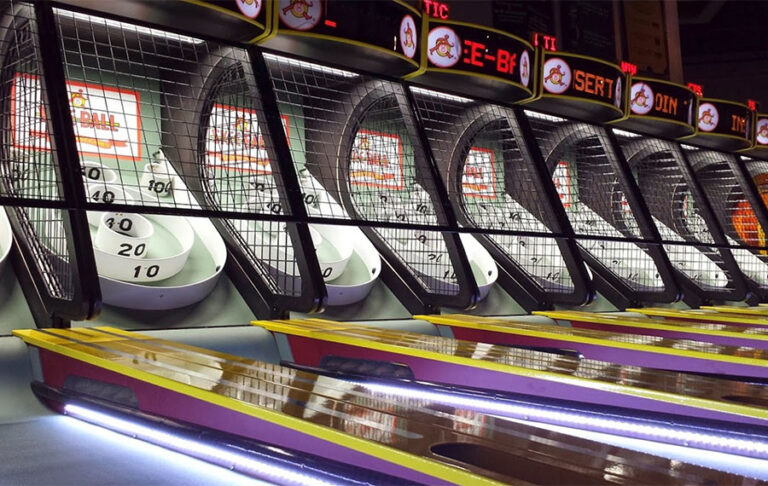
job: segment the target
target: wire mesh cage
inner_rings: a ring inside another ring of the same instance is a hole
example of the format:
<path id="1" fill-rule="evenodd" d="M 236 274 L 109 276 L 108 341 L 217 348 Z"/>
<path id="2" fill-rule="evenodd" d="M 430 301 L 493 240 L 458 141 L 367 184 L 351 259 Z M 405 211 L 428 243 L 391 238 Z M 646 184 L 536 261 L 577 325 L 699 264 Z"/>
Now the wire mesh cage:
<path id="1" fill-rule="evenodd" d="M 99 296 L 97 285 L 90 278 L 93 262 L 77 254 L 91 244 L 77 229 L 83 225 L 83 213 L 75 210 L 60 165 L 66 152 L 59 145 L 61 138 L 54 136 L 54 125 L 49 114 L 61 108 L 50 100 L 52 80 L 44 65 L 40 32 L 47 29 L 39 24 L 36 12 L 30 4 L 7 2 L 0 26 L 0 52 L 2 67 L 0 82 L 3 128 L 2 153 L 0 163 L 0 194 L 5 204 L 25 266 L 30 273 L 34 287 L 32 302 L 38 296 L 47 316 L 67 320 L 89 318 L 97 311 Z M 38 325 L 47 325 L 39 320 Z"/>
<path id="2" fill-rule="evenodd" d="M 687 157 L 696 178 L 706 195 L 714 214 L 724 233 L 728 244 L 739 267 L 744 275 L 755 284 L 763 296 L 768 289 L 768 253 L 766 249 L 765 229 L 767 224 L 765 209 L 753 183 L 746 174 L 741 171 L 737 155 L 730 154 L 683 145 L 683 150 Z M 760 165 L 753 165 L 751 170 L 758 174 Z"/>
<path id="3" fill-rule="evenodd" d="M 566 240 L 555 238 L 562 231 L 545 187 L 525 145 L 519 142 L 523 137 L 512 109 L 411 86 L 415 103 L 456 215 L 463 225 L 479 229 L 500 231 L 504 234 L 480 234 L 476 235 L 518 281 L 524 281 L 529 292 L 535 289 L 544 301 L 552 303 L 581 304 L 588 298 L 588 288 L 582 263 Z"/>
<path id="4" fill-rule="evenodd" d="M 364 231 L 380 252 L 400 274 L 412 282 L 411 287 L 434 302 L 457 307 L 470 306 L 477 297 L 476 283 L 457 235 L 439 232 L 450 224 L 443 188 L 433 176 L 432 163 L 426 157 L 404 89 L 401 85 L 355 73 L 281 56 L 264 54 L 281 116 L 288 121 L 288 145 L 304 194 L 323 192 L 324 198 L 310 198 L 309 215 L 320 218 L 350 219 L 362 222 Z"/>
<path id="5" fill-rule="evenodd" d="M 220 272 L 224 262 L 211 247 L 207 238 L 220 238 L 187 216 L 208 216 L 249 281 L 270 307 L 311 311 L 321 307 L 324 292 L 312 246 L 312 237 L 306 225 L 289 221 L 295 210 L 289 198 L 275 141 L 285 136 L 270 126 L 248 51 L 239 48 L 62 9 L 54 10 L 77 151 L 80 160 L 85 204 L 94 237 L 115 211 L 128 214 L 146 213 L 154 233 L 143 249 L 135 241 L 116 254 L 96 243 L 94 250 L 103 285 L 106 278 L 130 284 L 175 287 L 187 285 L 196 266 L 203 266 L 208 273 Z M 206 250 L 196 262 L 186 259 L 198 249 Z M 127 265 L 131 271 L 109 271 L 114 265 Z"/>
<path id="6" fill-rule="evenodd" d="M 636 298 L 649 301 L 668 301 L 676 298 L 677 293 L 664 259 L 653 241 L 653 234 L 640 200 L 633 196 L 637 193 L 609 139 L 607 132 L 601 127 L 525 110 L 525 114 L 558 193 L 560 201 L 576 234 L 580 246 L 607 276 Z"/>
<path id="7" fill-rule="evenodd" d="M 719 249 L 706 245 L 723 244 L 724 238 L 706 203 L 702 206 L 703 195 L 684 161 L 683 155 L 678 145 L 667 141 L 614 129 L 621 148 L 661 237 L 666 242 L 663 246 L 674 268 L 702 294 L 706 298 L 741 300 L 746 290 L 741 280 L 733 257 L 728 249 Z M 677 244 L 673 242 L 697 243 L 693 245 Z"/>

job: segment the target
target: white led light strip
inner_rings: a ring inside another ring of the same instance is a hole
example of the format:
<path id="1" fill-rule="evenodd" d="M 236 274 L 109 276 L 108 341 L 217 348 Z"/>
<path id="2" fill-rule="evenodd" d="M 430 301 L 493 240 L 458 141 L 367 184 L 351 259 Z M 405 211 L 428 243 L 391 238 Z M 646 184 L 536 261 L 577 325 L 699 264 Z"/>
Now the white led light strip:
<path id="1" fill-rule="evenodd" d="M 266 53 L 263 54 L 265 59 L 279 62 L 302 68 L 328 73 L 344 77 L 357 77 L 358 74 L 334 68 L 312 63 Z"/>
<path id="2" fill-rule="evenodd" d="M 497 414 L 510 418 L 583 429 L 701 449 L 768 459 L 768 442 L 764 441 L 743 439 L 722 436 L 715 433 L 686 431 L 680 428 L 644 424 L 637 421 L 615 419 L 563 411 L 542 409 L 531 406 L 494 401 L 420 389 L 416 390 L 400 387 L 375 383 L 355 383 L 374 392 L 412 399 L 429 400 L 459 408 L 469 408 L 485 413 Z"/>
<path id="3" fill-rule="evenodd" d="M 120 29 L 120 30 L 133 32 L 155 36 L 187 43 L 200 44 L 206 41 L 191 37 L 149 28 L 86 14 L 60 9 L 54 9 L 55 14 L 61 17 L 66 17 L 74 19 L 86 21 L 92 24 L 101 25 Z"/>
<path id="4" fill-rule="evenodd" d="M 226 467 L 236 471 L 283 484 L 311 485 L 316 486 L 331 486 L 335 484 L 325 480 L 265 461 L 233 452 L 195 440 L 188 439 L 156 429 L 73 404 L 67 404 L 64 408 L 65 414 L 86 422 L 93 424 L 203 460 L 212 463 Z"/>
<path id="5" fill-rule="evenodd" d="M 462 103 L 469 103 L 473 101 L 472 99 L 462 97 L 458 96 L 430 90 L 414 86 L 410 87 L 410 88 L 413 93 L 419 94 L 432 97 L 445 99 L 450 101 L 454 101 Z"/>

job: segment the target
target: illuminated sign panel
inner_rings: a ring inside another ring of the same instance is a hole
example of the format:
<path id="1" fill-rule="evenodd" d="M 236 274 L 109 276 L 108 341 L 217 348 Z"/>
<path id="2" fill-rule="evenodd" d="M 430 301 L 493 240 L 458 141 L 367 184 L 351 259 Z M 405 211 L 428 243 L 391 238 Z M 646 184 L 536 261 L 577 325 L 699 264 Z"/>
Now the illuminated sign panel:
<path id="1" fill-rule="evenodd" d="M 751 119 L 752 113 L 746 105 L 738 103 L 720 100 L 707 99 L 701 98 L 699 106 L 697 120 L 698 127 L 701 134 L 724 136 L 740 138 L 746 140 L 750 139 Z"/>
<path id="2" fill-rule="evenodd" d="M 423 0 L 424 10 L 430 17 L 446 20 L 449 18 L 449 8 L 447 4 L 434 0 Z"/>
<path id="3" fill-rule="evenodd" d="M 758 147 L 768 148 L 768 115 L 760 114 L 757 119 L 755 131 L 755 142 Z"/>
<path id="4" fill-rule="evenodd" d="M 96 84 L 68 81 L 66 83 L 77 147 L 80 154 L 134 161 L 140 161 L 142 155 L 141 138 L 140 97 L 138 92 Z M 16 74 L 11 89 L 11 128 L 13 147 L 47 151 L 51 150 L 51 143 L 48 135 L 47 116 L 41 96 L 40 77 L 26 74 Z"/>
<path id="5" fill-rule="evenodd" d="M 460 23 L 442 23 L 430 22 L 426 48 L 426 55 L 429 69 L 449 69 L 476 74 L 516 84 L 530 92 L 534 91 L 531 85 L 534 55 L 532 48 L 519 38 L 496 31 Z"/>
<path id="6" fill-rule="evenodd" d="M 630 116 L 639 117 L 646 117 L 687 124 L 692 127 L 696 125 L 694 110 L 696 103 L 696 95 L 689 89 L 683 86 L 646 78 L 633 78 L 629 100 Z"/>
<path id="7" fill-rule="evenodd" d="M 332 1 L 310 0 L 279 0 L 278 5 L 279 29 L 281 34 L 287 31 L 311 33 L 313 38 L 323 37 L 343 43 L 356 45 L 358 44 L 371 46 L 387 52 L 399 54 L 412 58 L 416 48 L 416 44 L 420 37 L 419 29 L 421 21 L 418 14 L 403 4 L 393 1 Z"/>
<path id="8" fill-rule="evenodd" d="M 209 127 L 206 142 L 206 148 L 208 167 L 260 174 L 271 174 L 272 170 L 263 136 L 259 127 L 256 112 L 252 110 L 217 104 L 212 109 L 209 121 Z M 287 138 L 289 128 L 288 117 L 283 115 L 281 119 Z"/>
<path id="9" fill-rule="evenodd" d="M 361 129 L 356 135 L 350 157 L 349 174 L 349 180 L 352 185 L 375 187 L 400 190 L 404 188 L 403 149 L 401 138 L 397 135 L 377 132 Z"/>
<path id="10" fill-rule="evenodd" d="M 496 178 L 494 160 L 494 154 L 492 150 L 475 147 L 471 147 L 467 156 L 462 177 L 462 191 L 465 197 L 488 199 L 496 199 Z"/>
<path id="11" fill-rule="evenodd" d="M 547 97 L 560 97 L 598 103 L 605 105 L 613 105 L 618 111 L 623 112 L 625 107 L 625 76 L 619 67 L 596 59 L 560 52 L 555 53 L 545 52 L 543 61 L 540 81 L 543 95 Z"/>

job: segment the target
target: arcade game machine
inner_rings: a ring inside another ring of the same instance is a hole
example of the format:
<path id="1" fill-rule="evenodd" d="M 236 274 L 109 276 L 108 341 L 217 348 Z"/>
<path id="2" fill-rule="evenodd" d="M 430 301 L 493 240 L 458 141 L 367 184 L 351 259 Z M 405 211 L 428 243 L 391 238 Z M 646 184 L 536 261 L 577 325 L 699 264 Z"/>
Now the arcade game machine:
<path id="1" fill-rule="evenodd" d="M 418 187 L 409 186 L 411 192 L 427 187 L 434 191 L 442 191 L 439 178 L 434 178 L 434 172 L 419 172 L 419 161 L 430 157 L 423 140 L 430 142 L 433 154 L 441 144 L 419 133 L 421 122 L 426 125 L 423 104 L 437 112 L 444 99 L 460 103 L 479 103 L 466 97 L 467 93 L 443 94 L 421 86 L 411 86 L 401 93 L 402 85 L 379 80 L 375 84 L 357 70 L 338 67 L 333 68 L 268 52 L 266 60 L 281 115 L 295 118 L 304 129 L 306 144 L 302 144 L 301 130 L 295 130 L 295 140 L 289 140 L 294 162 L 303 159 L 308 173 L 351 215 L 364 215 L 360 220 L 399 220 L 426 221 L 417 214 L 412 215 L 401 201 L 415 199 L 420 204 L 428 198 L 399 194 L 408 183 L 391 186 L 381 181 L 400 180 L 397 165 L 394 173 L 380 160 L 400 160 L 398 148 L 404 134 L 412 134 L 407 139 L 414 153 L 403 158 L 406 175 L 416 174 Z M 587 368 L 602 366 L 588 361 L 579 363 L 559 353 L 538 353 L 532 350 L 486 349 L 479 353 L 479 344 L 432 336 L 410 332 L 405 326 L 414 326 L 418 321 L 383 321 L 360 320 L 351 326 L 337 321 L 305 319 L 294 313 L 291 320 L 255 322 L 258 326 L 270 330 L 283 346 L 282 357 L 296 365 L 335 373 L 360 374 L 382 373 L 388 366 L 395 377 L 441 382 L 456 386 L 477 386 L 507 393 L 526 387 L 527 378 L 507 367 L 503 386 L 492 371 L 493 365 L 486 366 L 472 356 L 483 356 L 494 364 L 515 363 L 529 373 L 553 360 L 573 366 L 578 371 L 566 373 L 575 377 L 599 376 L 604 381 L 614 380 L 609 373 L 591 372 Z M 281 25 L 275 36 L 267 40 L 264 45 L 287 51 L 302 52 L 314 59 L 345 59 L 338 54 L 339 44 L 324 27 L 305 34 Z M 433 43 L 422 47 L 422 52 L 445 50 L 443 58 L 457 54 L 451 50 L 461 42 L 445 33 L 435 37 Z M 492 32 L 501 39 L 499 49 L 526 48 L 526 43 L 502 33 Z M 543 396 L 565 398 L 568 392 L 550 387 L 540 374 L 534 380 L 547 390 Z M 723 373 L 750 375 L 759 371 L 738 366 L 712 365 Z M 521 273 L 513 252 L 505 252 L 496 260 Z M 598 399 L 593 391 L 582 390 L 582 396 L 592 395 L 591 400 L 630 406 L 634 400 Z M 653 381 L 663 381 L 660 375 L 648 370 L 648 375 L 637 379 L 641 386 L 654 387 Z M 464 194 L 455 189 L 460 177 L 448 175 L 449 194 Z M 408 96 L 414 97 L 417 109 L 414 121 L 410 106 L 401 104 Z M 462 25 L 465 31 L 484 36 L 492 34 L 477 27 Z M 527 167 L 534 172 L 528 179 L 543 187 L 549 187 L 537 181 L 534 165 L 522 165 L 521 172 Z M 385 137 L 396 141 L 388 151 L 382 149 Z M 380 243 L 376 244 L 383 255 L 390 248 L 398 247 Z M 506 208 L 525 207 L 510 197 Z M 404 32 L 413 26 L 404 17 L 400 25 Z M 485 145 L 498 144 L 499 135 L 494 133 Z M 384 105 L 389 110 L 380 112 L 377 105 L 387 98 L 392 99 Z M 474 145 L 474 140 L 464 139 L 468 153 Z M 336 10 L 329 10 L 328 19 L 340 18 Z M 694 389 L 697 377 L 690 377 L 688 389 Z M 373 242 L 382 237 L 368 229 Z M 648 353 L 652 348 L 646 345 L 637 354 Z M 709 356 L 702 352 L 695 358 L 708 360 Z M 700 360 L 694 365 L 689 362 L 690 370 L 701 366 Z M 412 266 L 419 270 L 418 259 L 413 258 Z M 375 211 L 371 200 L 384 208 Z M 448 214 L 454 207 L 444 205 L 443 210 Z M 520 236 L 520 230 L 511 230 L 511 236 Z M 398 203 L 395 209 L 389 209 L 393 199 Z M 415 211 L 425 216 L 432 216 L 428 211 Z M 404 95 L 393 97 L 390 90 Z M 449 36 L 448 43 L 438 41 Z M 510 143 L 508 133 L 503 143 Z M 326 209 L 326 214 L 333 216 L 333 211 Z M 462 24 L 451 23 L 448 29 Z M 535 231 L 542 232 L 540 222 Z M 378 125 L 368 120 L 373 116 Z M 556 195 L 549 181 L 551 194 Z M 435 26 L 430 32 L 439 32 Z M 585 387 L 586 382 L 576 381 Z M 354 97 L 344 94 L 354 92 Z M 413 162 L 415 169 L 408 167 Z"/>
<path id="2" fill-rule="evenodd" d="M 745 105 L 729 101 L 709 99 L 701 99 L 699 107 L 698 132 L 694 138 L 686 139 L 683 147 L 696 177 L 712 205 L 715 217 L 723 229 L 729 245 L 750 286 L 751 295 L 746 301 L 747 306 L 765 299 L 765 266 L 766 262 L 764 230 L 768 217 L 763 199 L 760 192 L 760 163 L 758 159 L 725 152 L 739 150 L 760 154 L 760 148 L 751 150 L 756 115 Z M 702 309 L 675 311 L 660 309 L 646 309 L 641 312 L 652 316 L 693 322 L 700 321 L 739 325 L 764 325 L 768 323 L 760 318 L 761 311 L 737 307 L 728 308 L 704 305 Z M 757 319 L 748 319 L 747 312 Z M 728 312 L 716 313 L 717 309 Z M 699 146 L 688 145 L 689 141 Z"/>
<path id="3" fill-rule="evenodd" d="M 473 235 L 492 253 L 500 268 L 500 283 L 525 311 L 550 308 L 556 305 L 582 305 L 593 300 L 590 279 L 576 247 L 568 236 L 565 216 L 553 202 L 557 198 L 552 186 L 544 181 L 547 176 L 529 153 L 514 109 L 490 102 L 484 103 L 468 96 L 507 102 L 534 98 L 538 76 L 535 69 L 536 51 L 527 42 L 505 33 L 458 22 L 429 20 L 423 72 L 413 76 L 410 91 L 454 212 L 462 227 L 477 230 Z M 515 308 L 489 303 L 473 311 L 480 314 L 516 313 Z M 454 45 L 469 46 L 464 53 L 449 51 L 447 56 L 442 49 Z M 450 95 L 438 90 L 457 90 L 455 86 L 459 78 L 462 96 Z"/>
<path id="4" fill-rule="evenodd" d="M 673 138 L 690 137 L 697 131 L 693 113 L 698 113 L 695 93 L 685 87 L 646 78 L 633 78 L 630 99 L 631 114 L 628 119 L 617 124 L 622 128 L 614 131 L 665 243 L 665 248 L 677 270 L 691 278 L 680 282 L 689 287 L 685 301 L 690 306 L 727 301 L 738 302 L 744 298 L 747 283 L 750 299 L 762 298 L 765 292 L 766 263 L 761 260 L 759 251 L 750 251 L 723 234 L 722 227 L 733 229 L 732 219 L 720 217 L 730 212 L 723 205 L 724 196 L 713 193 L 706 194 L 700 185 L 705 183 L 694 176 L 682 148 L 675 142 L 655 138 L 661 136 Z M 690 331 L 639 318 L 617 315 L 554 312 L 545 314 L 549 317 L 566 320 L 574 326 L 669 337 L 686 338 L 722 343 L 727 342 L 700 329 Z M 719 331 L 739 333 L 740 329 L 719 329 Z M 670 309 L 662 312 L 672 314 L 678 311 Z M 691 288 L 690 283 L 696 283 L 699 288 Z"/>
<path id="5" fill-rule="evenodd" d="M 325 63 L 330 55 L 364 53 L 363 67 L 405 74 L 420 69 L 404 39 L 425 39 L 419 12 L 398 1 L 350 4 L 346 2 L 122 3 L 111 5 L 77 1 L 74 6 L 13 3 L 5 13 L 4 86 L 13 94 L 3 116 L 27 147 L 15 153 L 12 138 L 3 141 L 4 165 L 24 177 L 3 179 L 8 188 L 42 187 L 64 198 L 30 198 L 10 215 L 34 215 L 15 227 L 17 241 L 28 241 L 29 267 L 38 272 L 36 294 L 55 296 L 81 312 L 69 315 L 51 303 L 47 308 L 56 321 L 14 331 L 13 344 L 29 344 L 31 365 L 21 371 L 37 397 L 55 411 L 276 483 L 535 483 L 643 481 L 678 484 L 699 480 L 740 483 L 759 473 L 750 459 L 763 458 L 768 430 L 759 386 L 621 366 L 533 350 L 518 350 L 398 331 L 402 327 L 427 326 L 416 321 L 382 323 L 394 330 L 359 328 L 379 338 L 379 347 L 350 360 L 343 347 L 306 367 L 314 350 L 285 330 L 324 326 L 313 334 L 350 345 L 362 341 L 343 324 L 335 335 L 319 320 L 262 321 L 262 327 L 240 325 L 253 318 L 295 317 L 371 297 L 376 288 L 406 311 L 434 312 L 439 305 L 461 309 L 475 307 L 493 283 L 496 266 L 482 245 L 462 236 L 414 108 L 412 91 L 401 83 Z M 663 432 L 660 442 L 689 441 L 711 452 L 660 449 L 660 443 L 624 443 L 617 434 L 652 438 L 638 423 Z M 407 382 L 404 388 L 364 376 L 366 369 L 390 378 L 464 376 L 453 388 Z M 315 58 L 308 59 L 242 44 L 249 41 Z M 561 430 L 587 421 L 600 435 Z M 502 398 L 492 390 L 500 380 L 517 384 Z M 343 20 L 366 20 L 379 27 L 358 31 Z M 309 32 L 315 29 L 352 28 L 343 36 Z M 538 402 L 524 393 L 543 386 L 547 391 Z M 210 23 L 231 38 L 213 40 Z M 639 422 L 627 408 L 649 410 Z M 546 411 L 538 420 L 526 419 L 531 410 Z M 414 359 L 391 359 L 405 348 Z M 97 318 L 100 289 L 106 310 Z M 129 21 L 130 10 L 148 16 Z M 716 471 L 689 463 L 716 464 Z M 588 404 L 571 401 L 585 393 Z"/>

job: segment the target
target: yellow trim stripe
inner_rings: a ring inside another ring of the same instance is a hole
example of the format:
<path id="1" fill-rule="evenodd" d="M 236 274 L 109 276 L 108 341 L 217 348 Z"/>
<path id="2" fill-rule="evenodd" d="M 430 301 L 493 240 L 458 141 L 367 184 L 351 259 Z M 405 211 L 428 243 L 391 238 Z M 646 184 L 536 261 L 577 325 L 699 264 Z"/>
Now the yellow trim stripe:
<path id="1" fill-rule="evenodd" d="M 322 426 L 221 395 L 137 369 L 66 345 L 67 339 L 47 335 L 35 330 L 14 330 L 13 335 L 23 339 L 27 344 L 54 352 L 73 359 L 126 376 L 233 411 L 241 413 L 310 435 L 377 458 L 456 484 L 480 484 L 495 485 L 501 483 L 452 467 L 437 463 L 428 459 L 387 447 Z M 110 331 L 118 330 L 106 327 Z"/>
<path id="2" fill-rule="evenodd" d="M 474 322 L 457 319 L 449 315 L 418 315 L 413 318 L 429 321 L 434 324 L 440 324 L 526 336 L 595 345 L 608 348 L 617 348 L 656 354 L 686 357 L 705 361 L 724 362 L 760 367 L 768 367 L 768 360 L 727 355 L 721 355 L 697 351 L 622 342 L 599 338 L 549 332 L 544 325 L 541 331 L 534 331 L 526 329 L 516 329 L 513 322 L 505 323 L 495 322 L 491 319 L 484 321 L 479 319 Z M 588 316 L 578 316 L 574 313 L 564 312 L 534 311 L 535 314 L 557 319 L 577 320 L 644 329 L 653 329 L 718 335 L 743 339 L 760 338 L 755 340 L 768 341 L 768 336 L 756 336 L 739 334 L 730 332 L 709 332 L 699 329 L 693 329 L 670 326 L 662 324 L 644 326 L 620 321 Z"/>
<path id="3" fill-rule="evenodd" d="M 626 312 L 635 312 L 650 316 L 678 318 L 692 320 L 698 320 L 702 322 L 727 322 L 745 325 L 753 325 L 768 326 L 768 319 L 762 319 L 758 317 L 751 317 L 735 315 L 729 315 L 708 311 L 697 312 L 694 310 L 685 310 L 661 308 L 626 308 Z"/>
<path id="4" fill-rule="evenodd" d="M 469 358 L 453 356 L 437 352 L 410 348 L 405 346 L 383 343 L 368 339 L 334 334 L 332 330 L 353 330 L 356 326 L 341 327 L 338 322 L 315 319 L 301 319 L 288 321 L 252 321 L 252 325 L 260 326 L 273 332 L 288 334 L 358 347 L 388 352 L 474 368 L 483 369 L 507 374 L 539 379 L 552 382 L 595 389 L 606 392 L 686 406 L 764 420 L 768 419 L 768 412 L 745 406 L 680 395 L 648 389 L 637 388 L 551 372 Z M 326 332 L 322 327 L 326 322 L 332 332 Z M 365 328 L 368 332 L 376 328 Z M 310 324 L 305 328 L 304 323 Z"/>
<path id="5" fill-rule="evenodd" d="M 745 307 L 724 305 L 722 306 L 700 306 L 699 309 L 714 311 L 718 313 L 729 313 L 751 315 L 751 316 L 768 318 L 768 308 L 762 307 Z"/>
<path id="6" fill-rule="evenodd" d="M 532 90 L 515 81 L 505 79 L 499 76 L 495 76 L 482 73 L 476 73 L 459 69 L 450 69 L 452 68 L 445 69 L 430 67 L 427 68 L 427 73 L 446 74 L 452 74 L 473 77 L 495 81 L 514 86 L 528 93 L 529 98 L 523 98 L 523 100 L 528 100 L 533 94 Z"/>

